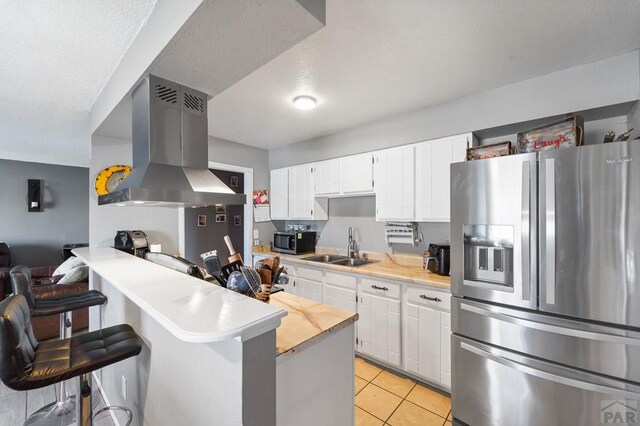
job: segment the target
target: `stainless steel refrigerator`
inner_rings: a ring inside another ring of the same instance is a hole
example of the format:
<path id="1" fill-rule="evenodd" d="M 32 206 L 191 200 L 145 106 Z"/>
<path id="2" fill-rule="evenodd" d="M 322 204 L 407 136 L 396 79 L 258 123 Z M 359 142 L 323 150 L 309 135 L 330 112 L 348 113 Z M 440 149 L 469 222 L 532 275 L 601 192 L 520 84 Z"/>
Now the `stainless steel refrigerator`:
<path id="1" fill-rule="evenodd" d="M 458 163 L 451 165 L 452 211 L 452 388 L 452 413 L 455 421 L 473 425 L 597 425 L 611 423 L 640 424 L 640 247 L 640 142 L 629 141 Z"/>

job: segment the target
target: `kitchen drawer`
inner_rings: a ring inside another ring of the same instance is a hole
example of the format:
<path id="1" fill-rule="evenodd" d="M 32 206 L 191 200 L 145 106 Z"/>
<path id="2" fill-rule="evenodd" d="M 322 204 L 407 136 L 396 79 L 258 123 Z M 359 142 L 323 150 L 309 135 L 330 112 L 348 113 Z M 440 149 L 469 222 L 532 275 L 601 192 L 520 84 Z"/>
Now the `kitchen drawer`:
<path id="1" fill-rule="evenodd" d="M 450 301 L 451 297 L 450 293 L 434 290 L 421 286 L 409 286 L 407 290 L 407 298 L 408 302 L 422 305 L 449 311 L 451 310 Z"/>
<path id="2" fill-rule="evenodd" d="M 326 271 L 325 274 L 326 284 L 337 286 L 356 291 L 357 289 L 357 277 L 354 275 L 349 275 L 332 272 Z"/>
<path id="3" fill-rule="evenodd" d="M 296 277 L 302 278 L 314 281 L 321 282 L 323 281 L 323 270 L 317 269 L 301 266 L 296 267 Z"/>
<path id="4" fill-rule="evenodd" d="M 360 281 L 360 289 L 365 292 L 381 296 L 385 296 L 391 298 L 400 299 L 400 293 L 401 285 L 397 283 L 386 281 L 376 280 L 362 277 Z"/>

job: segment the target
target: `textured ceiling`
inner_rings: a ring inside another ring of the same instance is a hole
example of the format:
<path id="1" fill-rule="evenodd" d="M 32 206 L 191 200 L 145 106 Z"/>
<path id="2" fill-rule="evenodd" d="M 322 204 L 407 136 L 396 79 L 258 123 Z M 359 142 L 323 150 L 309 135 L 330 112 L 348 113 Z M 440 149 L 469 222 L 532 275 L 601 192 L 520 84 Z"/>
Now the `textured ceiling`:
<path id="1" fill-rule="evenodd" d="M 209 102 L 209 134 L 263 148 L 273 148 L 350 128 L 385 117 L 441 103 L 518 81 L 637 49 L 640 45 L 640 2 L 636 0 L 542 0 L 525 2 L 508 0 L 429 1 L 423 0 L 327 0 L 326 27 L 215 97 Z M 292 107 L 291 100 L 299 94 L 309 94 L 318 98 L 318 107 L 311 111 L 298 111 Z"/>
<path id="2" fill-rule="evenodd" d="M 153 9 L 156 0 L 81 0 L 35 1 L 0 0 L 0 158 L 6 158 L 87 166 L 89 154 L 88 111 L 121 58 Z"/>

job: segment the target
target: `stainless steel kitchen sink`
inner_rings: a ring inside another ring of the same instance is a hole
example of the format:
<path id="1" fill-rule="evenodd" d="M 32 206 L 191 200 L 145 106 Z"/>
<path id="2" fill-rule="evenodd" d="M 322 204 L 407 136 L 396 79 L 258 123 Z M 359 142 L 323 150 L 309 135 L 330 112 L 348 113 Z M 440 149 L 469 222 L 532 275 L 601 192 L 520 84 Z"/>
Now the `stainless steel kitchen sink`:
<path id="1" fill-rule="evenodd" d="M 324 255 L 316 255 L 303 258 L 303 260 L 325 263 L 332 263 L 336 261 L 347 260 L 347 256 L 337 255 L 326 254 Z"/>
<path id="2" fill-rule="evenodd" d="M 366 259 L 357 258 L 347 259 L 349 258 L 332 262 L 330 264 L 337 265 L 355 267 L 377 262 L 378 261 Z"/>
<path id="3" fill-rule="evenodd" d="M 371 263 L 377 262 L 377 261 L 365 259 L 357 258 L 353 258 L 349 259 L 347 256 L 326 254 L 327 255 L 316 255 L 303 258 L 301 259 L 314 262 L 325 263 L 343 266 L 355 267 Z"/>

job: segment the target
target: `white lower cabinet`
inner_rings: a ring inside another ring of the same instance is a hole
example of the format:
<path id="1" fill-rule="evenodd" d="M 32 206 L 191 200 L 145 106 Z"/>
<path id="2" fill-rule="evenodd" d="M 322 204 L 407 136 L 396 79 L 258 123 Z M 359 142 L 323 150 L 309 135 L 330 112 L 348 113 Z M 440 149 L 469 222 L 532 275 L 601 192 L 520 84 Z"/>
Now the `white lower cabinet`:
<path id="1" fill-rule="evenodd" d="M 404 364 L 406 370 L 431 381 L 450 387 L 451 362 L 450 357 L 450 335 L 451 331 L 450 322 L 450 294 L 418 286 L 408 286 L 405 310 L 405 320 L 404 335 L 405 339 Z"/>
<path id="2" fill-rule="evenodd" d="M 400 285 L 396 283 L 374 280 L 366 278 L 361 278 L 358 288 L 358 307 L 359 318 L 357 330 L 358 334 L 358 351 L 397 366 L 401 366 L 401 346 Z"/>
<path id="3" fill-rule="evenodd" d="M 300 266 L 296 268 L 296 295 L 322 303 L 323 301 L 323 271 L 319 269 Z"/>
<path id="4" fill-rule="evenodd" d="M 325 283 L 323 295 L 323 303 L 346 311 L 357 312 L 357 277 L 354 275 L 341 274 L 327 271 L 325 274 Z"/>

